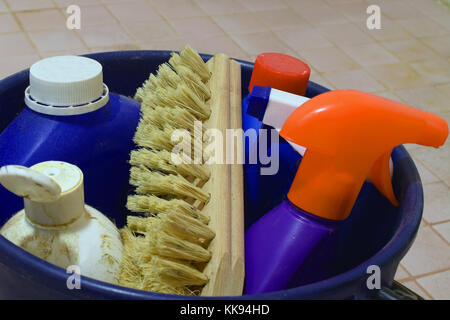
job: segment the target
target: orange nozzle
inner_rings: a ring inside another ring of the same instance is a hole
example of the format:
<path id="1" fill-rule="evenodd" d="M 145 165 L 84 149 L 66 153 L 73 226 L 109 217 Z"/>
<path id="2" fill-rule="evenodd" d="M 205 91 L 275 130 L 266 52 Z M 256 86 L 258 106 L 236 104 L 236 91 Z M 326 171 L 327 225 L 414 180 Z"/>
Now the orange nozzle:
<path id="1" fill-rule="evenodd" d="M 412 143 L 436 147 L 443 145 L 448 135 L 448 125 L 444 120 L 435 115 L 386 98 L 354 90 L 336 90 L 319 95 L 308 101 L 294 111 L 283 126 L 280 135 L 287 140 L 307 148 L 288 195 L 289 200 L 301 209 L 318 216 L 334 220 L 343 220 L 349 215 L 365 179 L 369 174 L 378 190 L 394 204 L 398 204 L 393 191 L 389 170 L 389 159 L 393 148 L 403 143 Z"/>

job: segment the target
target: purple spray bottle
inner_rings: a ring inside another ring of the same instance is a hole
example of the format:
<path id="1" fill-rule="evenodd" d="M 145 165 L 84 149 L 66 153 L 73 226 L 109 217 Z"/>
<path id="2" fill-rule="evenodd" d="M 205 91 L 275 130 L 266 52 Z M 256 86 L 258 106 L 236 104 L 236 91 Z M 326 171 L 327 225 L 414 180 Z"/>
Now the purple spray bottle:
<path id="1" fill-rule="evenodd" d="M 251 294 L 268 292 L 284 289 L 316 250 L 328 251 L 323 244 L 334 235 L 339 227 L 339 223 L 349 215 L 366 177 L 369 176 L 376 187 L 394 206 L 398 204 L 392 186 L 389 162 L 392 148 L 404 143 L 412 143 L 436 147 L 443 145 L 448 135 L 448 125 L 444 120 L 433 114 L 416 109 L 404 104 L 363 92 L 352 90 L 338 90 L 325 93 L 305 101 L 301 106 L 285 114 L 274 112 L 269 117 L 270 105 L 269 100 L 278 101 L 278 106 L 286 99 L 270 99 L 272 90 L 268 88 L 254 87 L 252 92 L 253 98 L 247 111 L 276 128 L 281 127 L 280 135 L 298 150 L 306 150 L 288 194 L 288 199 L 267 213 L 249 228 L 245 235 L 246 255 L 246 277 L 245 294 Z M 317 263 L 322 264 L 330 263 L 325 254 Z M 280 97 L 284 93 L 276 92 Z"/>

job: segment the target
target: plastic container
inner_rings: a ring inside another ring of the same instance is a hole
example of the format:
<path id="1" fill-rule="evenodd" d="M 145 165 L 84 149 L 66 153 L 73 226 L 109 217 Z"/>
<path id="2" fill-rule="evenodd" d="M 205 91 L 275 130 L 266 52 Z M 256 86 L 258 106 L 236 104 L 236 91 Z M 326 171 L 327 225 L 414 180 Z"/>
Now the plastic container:
<path id="1" fill-rule="evenodd" d="M 114 93 L 110 93 L 102 78 L 102 66 L 96 60 L 73 56 L 60 56 L 41 60 L 31 67 L 30 86 L 25 89 L 25 103 L 22 92 L 22 101 L 9 99 L 1 105 L 7 107 L 1 119 L 10 119 L 10 112 L 18 113 L 14 120 L 0 133 L 0 166 L 9 165 L 18 165 L 29 167 L 37 163 L 53 160 L 67 162 L 78 166 L 85 175 L 86 202 L 101 211 L 119 217 L 118 223 L 123 223 L 129 174 L 129 166 L 127 161 L 134 144 L 132 140 L 140 117 L 140 105 L 134 100 Z M 0 187 L 0 203 L 8 203 L 8 208 L 17 211 L 23 207 L 22 200 L 13 196 L 5 189 Z M 18 105 L 22 109 L 26 103 L 30 107 L 26 107 L 20 112 L 10 107 Z M 100 193 L 108 197 L 96 196 Z"/>
<path id="2" fill-rule="evenodd" d="M 58 161 L 47 161 L 35 165 L 30 168 L 14 165 L 10 165 L 0 168 L 0 184 L 18 196 L 23 197 L 25 208 L 13 216 L 0 230 L 1 235 L 36 256 L 65 269 L 76 267 L 80 274 L 111 283 L 117 284 L 120 272 L 123 248 L 120 233 L 111 221 L 101 213 L 84 202 L 84 191 L 83 174 L 79 168 L 69 163 Z"/>
<path id="3" fill-rule="evenodd" d="M 394 163 L 393 183 L 396 195 L 401 205 L 394 207 L 369 183 L 364 185 L 349 219 L 343 221 L 337 239 L 336 255 L 340 258 L 332 262 L 332 276 L 326 280 L 290 289 L 258 295 L 249 295 L 230 299 L 361 299 L 380 297 L 385 298 L 395 297 L 390 288 L 399 262 L 409 249 L 418 230 L 423 211 L 423 193 L 420 178 L 412 160 L 403 147 L 396 147 L 391 155 Z M 28 298 L 143 299 L 168 299 L 191 298 L 141 291 L 117 286 L 83 277 L 81 281 L 82 290 L 68 290 L 66 284 L 68 276 L 64 270 L 32 256 L 0 236 L 0 298 Z M 115 220 L 119 227 L 123 222 L 124 205 L 128 187 L 121 183 L 128 177 L 128 166 L 121 161 L 128 157 L 126 146 L 107 155 L 108 163 L 95 161 L 86 157 L 82 164 L 91 169 L 85 172 L 86 186 L 93 186 L 86 190 L 86 201 Z M 170 51 L 128 51 L 103 53 L 88 55 L 103 64 L 104 81 L 112 92 L 131 97 L 137 88 L 157 66 L 170 58 Z M 274 176 L 263 176 L 260 181 L 245 181 L 245 192 L 246 228 L 258 219 L 261 215 L 280 203 L 282 196 L 289 189 L 301 158 L 287 143 L 280 150 L 280 172 Z M 28 71 L 22 71 L 0 82 L 0 131 L 4 130 L 24 108 L 23 93 L 28 84 Z M 366 284 L 367 278 L 372 274 L 367 270 L 372 264 L 381 268 L 381 290 L 369 290 Z M 252 63 L 242 61 L 242 96 L 246 97 L 252 68 Z M 0 210 L 0 225 L 18 210 L 9 200 Z M 243 110 L 244 129 L 261 127 L 260 123 Z M 310 81 L 305 96 L 311 97 L 328 90 Z M 250 191 L 255 183 L 260 183 L 260 192 L 249 197 Z M 111 140 L 124 139 L 123 134 L 112 132 Z M 105 165 L 97 175 L 91 170 L 101 164 Z M 98 152 L 97 158 L 102 159 L 102 152 Z M 99 127 L 97 134 L 104 134 Z M 205 299 L 205 297 L 191 297 L 195 299 Z M 112 210 L 104 210 L 105 205 Z M 268 210 L 258 210 L 266 206 Z"/>

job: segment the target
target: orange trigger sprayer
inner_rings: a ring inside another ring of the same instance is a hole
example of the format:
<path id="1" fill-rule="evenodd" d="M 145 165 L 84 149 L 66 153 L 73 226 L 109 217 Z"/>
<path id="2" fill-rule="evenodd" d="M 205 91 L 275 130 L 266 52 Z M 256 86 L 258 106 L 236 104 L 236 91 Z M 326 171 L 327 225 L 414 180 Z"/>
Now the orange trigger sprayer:
<path id="1" fill-rule="evenodd" d="M 308 148 L 287 197 L 301 209 L 319 216 L 334 220 L 342 220 L 348 216 L 358 195 L 365 178 L 369 174 L 375 186 L 393 205 L 398 205 L 392 186 L 389 168 L 389 158 L 394 147 L 406 143 L 413 143 L 437 148 L 444 143 L 448 135 L 448 127 L 446 121 L 435 115 L 386 98 L 354 90 L 337 90 L 322 94 L 310 100 L 294 111 L 282 128 L 280 135 L 288 141 Z"/>
<path id="2" fill-rule="evenodd" d="M 394 204 L 398 204 L 392 186 L 389 168 L 389 158 L 394 147 L 406 143 L 413 143 L 428 146 L 438 147 L 444 144 L 449 133 L 447 123 L 436 115 L 416 109 L 404 104 L 370 94 L 353 90 L 337 90 L 321 94 L 305 102 L 290 115 L 281 128 L 280 135 L 291 143 L 305 147 L 306 151 L 287 196 L 288 199 L 267 213 L 246 231 L 246 286 L 245 290 L 246 294 L 267 292 L 284 289 L 305 261 L 318 247 L 324 252 L 316 263 L 318 269 L 329 262 L 328 252 L 332 250 L 323 245 L 339 228 L 339 221 L 344 220 L 350 213 L 366 178 L 369 174 L 378 190 Z M 323 279 L 324 275 L 301 274 L 303 278 L 314 277 Z"/>

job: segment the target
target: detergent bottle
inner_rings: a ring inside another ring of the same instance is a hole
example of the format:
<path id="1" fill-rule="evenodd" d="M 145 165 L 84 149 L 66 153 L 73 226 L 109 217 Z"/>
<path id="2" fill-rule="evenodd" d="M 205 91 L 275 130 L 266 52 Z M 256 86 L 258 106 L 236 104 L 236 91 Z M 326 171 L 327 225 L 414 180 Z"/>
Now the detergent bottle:
<path id="1" fill-rule="evenodd" d="M 140 112 L 140 104 L 132 99 L 109 92 L 108 86 L 103 81 L 103 66 L 95 60 L 79 56 L 58 56 L 41 60 L 32 65 L 29 71 L 29 84 L 24 93 L 24 108 L 0 135 L 0 166 L 17 165 L 28 167 L 44 161 L 57 160 L 74 164 L 83 171 L 86 182 L 86 202 L 101 211 L 116 216 L 126 216 L 121 214 L 125 207 L 129 173 L 128 157 L 133 145 L 133 136 L 139 120 Z M 0 209 L 0 224 L 22 207 L 22 202 L 6 190 L 0 187 L 0 201 L 3 205 Z M 8 108 L 8 105 L 2 105 L 0 108 Z"/>
<path id="2" fill-rule="evenodd" d="M 23 198 L 25 208 L 14 215 L 8 221 L 0 230 L 0 234 L 18 246 L 32 254 L 49 262 L 66 269 L 72 267 L 69 271 L 111 283 L 117 284 L 119 275 L 122 256 L 122 244 L 120 235 L 114 224 L 105 216 L 91 206 L 85 205 L 84 201 L 83 174 L 79 168 L 71 164 L 59 161 L 46 161 L 35 165 L 30 168 L 14 165 L 8 165 L 0 168 L 0 182 L 6 189 Z"/>
<path id="3" fill-rule="evenodd" d="M 292 144 L 307 148 L 287 195 L 287 199 L 264 215 L 248 229 L 245 236 L 246 270 L 245 294 L 252 294 L 280 290 L 286 288 L 292 280 L 301 273 L 304 280 L 310 277 L 311 268 L 303 269 L 305 262 L 319 250 L 327 254 L 316 255 L 321 258 L 313 262 L 318 268 L 329 263 L 333 252 L 323 245 L 332 246 L 333 237 L 339 229 L 340 222 L 348 217 L 351 211 L 366 177 L 370 176 L 374 185 L 393 205 L 398 205 L 391 181 L 389 161 L 393 148 L 401 144 L 410 143 L 436 147 L 443 145 L 448 135 L 448 125 L 444 120 L 433 114 L 413 108 L 404 104 L 370 94 L 354 90 L 337 90 L 324 93 L 308 100 L 294 110 L 281 127 L 280 135 Z M 315 274 L 311 279 L 315 280 L 326 277 Z"/>

